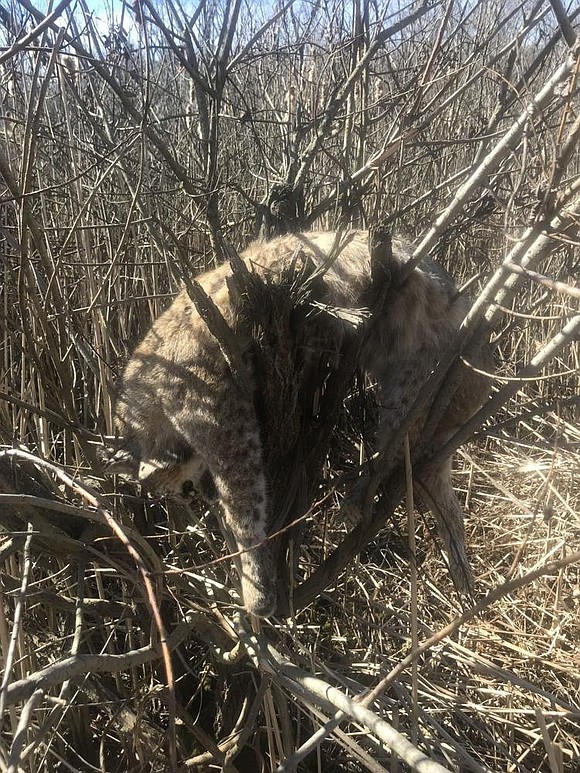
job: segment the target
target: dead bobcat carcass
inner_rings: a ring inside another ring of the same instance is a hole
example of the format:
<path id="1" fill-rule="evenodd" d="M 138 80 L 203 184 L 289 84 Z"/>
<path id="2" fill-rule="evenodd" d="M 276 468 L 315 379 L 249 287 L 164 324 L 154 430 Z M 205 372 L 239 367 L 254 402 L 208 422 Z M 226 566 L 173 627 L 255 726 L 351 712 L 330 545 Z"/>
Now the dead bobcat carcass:
<path id="1" fill-rule="evenodd" d="M 241 552 L 241 580 L 244 604 L 255 615 L 266 617 L 274 612 L 276 601 L 271 549 L 264 541 L 271 518 L 269 490 L 263 455 L 264 443 L 255 401 L 233 376 L 222 349 L 184 289 L 136 348 L 124 372 L 116 413 L 122 445 L 110 460 L 110 469 L 129 465 L 135 477 L 160 494 L 184 496 L 211 476 L 226 522 Z M 372 335 L 361 336 L 357 362 L 376 382 L 380 406 L 379 451 L 387 446 L 471 305 L 444 269 L 428 259 L 409 273 L 373 323 Z M 357 231 L 342 240 L 333 232 L 294 234 L 251 244 L 241 256 L 247 267 L 271 280 L 300 255 L 319 270 L 322 303 L 335 309 L 355 310 L 367 303 L 371 281 L 371 263 L 367 232 Z M 421 481 L 428 505 L 433 509 L 455 581 L 463 590 L 471 584 L 471 572 L 465 550 L 462 509 L 451 484 L 451 459 L 447 459 L 430 470 Z M 487 380 L 465 367 L 431 442 L 441 444 L 480 407 L 488 392 Z M 231 296 L 231 265 L 225 264 L 198 277 L 198 281 L 228 323 L 234 325 L 235 301 Z M 395 276 L 409 259 L 409 251 L 402 242 L 393 239 L 389 270 Z M 247 372 L 255 392 L 260 392 L 259 372 Z M 410 432 L 411 442 L 420 432 L 420 423 Z"/>

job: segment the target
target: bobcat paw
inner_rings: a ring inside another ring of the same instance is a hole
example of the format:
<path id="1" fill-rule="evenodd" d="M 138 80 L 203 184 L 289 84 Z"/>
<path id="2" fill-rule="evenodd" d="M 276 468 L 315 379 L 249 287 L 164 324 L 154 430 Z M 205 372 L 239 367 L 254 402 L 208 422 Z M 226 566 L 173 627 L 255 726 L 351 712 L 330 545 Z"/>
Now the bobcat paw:
<path id="1" fill-rule="evenodd" d="M 98 450 L 98 458 L 107 474 L 125 474 L 134 475 L 137 469 L 138 461 L 130 451 L 123 449 L 114 449 L 105 447 Z"/>
<path id="2" fill-rule="evenodd" d="M 257 617 L 266 619 L 272 616 L 276 611 L 276 601 L 277 603 L 275 588 L 267 589 L 263 587 L 249 587 L 249 583 L 243 581 L 242 586 L 244 605 L 247 611 Z"/>
<path id="3" fill-rule="evenodd" d="M 276 580 L 272 565 L 272 559 L 270 548 L 266 545 L 258 545 L 241 555 L 241 584 L 243 600 L 246 610 L 257 617 L 267 618 L 275 614 L 277 601 Z"/>
<path id="4" fill-rule="evenodd" d="M 467 595 L 472 595 L 474 588 L 474 579 L 470 563 L 464 550 L 455 546 L 448 552 L 449 564 L 449 569 L 454 585 L 459 593 Z"/>

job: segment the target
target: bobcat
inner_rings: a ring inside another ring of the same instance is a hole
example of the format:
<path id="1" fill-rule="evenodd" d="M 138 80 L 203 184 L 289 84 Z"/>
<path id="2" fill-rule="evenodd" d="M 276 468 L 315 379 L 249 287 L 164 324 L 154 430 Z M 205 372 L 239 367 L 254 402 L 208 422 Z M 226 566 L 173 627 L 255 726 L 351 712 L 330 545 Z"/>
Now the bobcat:
<path id="1" fill-rule="evenodd" d="M 149 488 L 167 496 L 188 496 L 194 488 L 213 488 L 241 553 L 241 582 L 245 609 L 258 616 L 267 617 L 274 613 L 276 601 L 271 551 L 265 540 L 269 518 L 269 494 L 264 465 L 260 424 L 253 398 L 235 380 L 218 343 L 195 308 L 186 290 L 182 290 L 168 309 L 158 318 L 127 364 L 116 406 L 116 418 L 122 445 L 109 462 L 109 469 L 127 468 Z M 380 405 L 379 450 L 386 448 L 469 307 L 469 301 L 459 293 L 447 271 L 427 259 L 411 271 L 373 327 L 373 334 L 360 341 L 359 364 L 376 382 Z M 262 276 L 277 277 L 299 254 L 320 269 L 325 305 L 353 311 L 366 304 L 371 283 L 371 264 L 367 232 L 357 230 L 342 242 L 333 231 L 288 235 L 250 245 L 241 256 L 247 266 Z M 451 484 L 451 459 L 429 471 L 421 481 L 449 557 L 451 574 L 462 589 L 470 587 L 471 572 L 465 550 L 462 509 Z M 488 392 L 486 380 L 466 368 L 434 436 L 434 442 L 441 444 L 482 405 Z M 227 279 L 232 274 L 229 263 L 201 275 L 198 281 L 229 323 L 233 325 L 235 309 Z M 394 239 L 390 270 L 399 271 L 411 255 L 404 242 Z M 410 434 L 412 442 L 420 433 L 420 427 Z M 249 379 L 257 379 L 249 369 Z"/>

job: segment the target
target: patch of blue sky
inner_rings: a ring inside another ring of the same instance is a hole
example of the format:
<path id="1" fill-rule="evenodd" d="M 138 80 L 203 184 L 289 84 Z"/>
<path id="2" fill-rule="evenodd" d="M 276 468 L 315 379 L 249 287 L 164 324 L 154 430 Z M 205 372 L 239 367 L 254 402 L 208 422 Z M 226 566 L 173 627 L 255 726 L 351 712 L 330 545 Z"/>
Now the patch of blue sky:
<path id="1" fill-rule="evenodd" d="M 327 0 L 322 4 L 309 0 L 242 0 L 234 36 L 234 51 L 240 46 L 244 46 L 255 33 L 279 13 L 285 20 L 279 24 L 275 22 L 270 29 L 281 46 L 303 36 L 312 41 L 325 41 L 330 28 L 347 33 L 351 26 L 354 0 Z M 81 31 L 88 11 L 93 28 L 104 42 L 112 34 L 119 35 L 130 44 L 138 44 L 142 32 L 136 16 L 139 0 L 72 0 L 67 9 L 63 11 L 63 21 L 67 14 L 73 14 Z M 197 19 L 192 28 L 193 36 L 201 40 L 217 40 L 228 8 L 233 5 L 226 0 L 152 0 L 156 11 L 170 29 L 176 30 L 178 35 L 191 24 L 193 18 Z M 391 21 L 410 0 L 388 0 L 378 3 L 374 10 L 374 23 Z M 36 7 L 44 13 L 51 13 L 59 0 L 36 0 Z"/>

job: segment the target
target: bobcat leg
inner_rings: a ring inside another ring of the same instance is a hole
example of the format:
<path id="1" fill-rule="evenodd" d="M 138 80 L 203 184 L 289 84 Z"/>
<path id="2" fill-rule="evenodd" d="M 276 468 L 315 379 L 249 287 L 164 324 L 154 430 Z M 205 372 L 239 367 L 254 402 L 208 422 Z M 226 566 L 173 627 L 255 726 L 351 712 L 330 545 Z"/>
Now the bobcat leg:
<path id="1" fill-rule="evenodd" d="M 473 586 L 473 578 L 465 546 L 464 513 L 452 484 L 452 459 L 450 458 L 421 476 L 419 494 L 435 516 L 439 533 L 448 556 L 450 572 L 458 590 L 469 593 Z M 389 447 L 413 405 L 418 392 L 428 375 L 434 356 L 428 349 L 423 349 L 416 363 L 411 361 L 400 363 L 392 374 L 380 380 L 382 409 L 379 446 L 385 455 L 386 478 L 400 459 L 400 449 Z M 425 415 L 419 414 L 408 429 L 410 443 L 413 448 L 421 436 Z M 437 442 L 443 442 L 447 436 L 439 428 Z M 457 421 L 454 411 L 453 416 L 455 426 Z"/>
<path id="2" fill-rule="evenodd" d="M 466 551 L 464 528 L 464 512 L 452 485 L 451 474 L 452 460 L 448 459 L 442 464 L 422 477 L 419 492 L 420 496 L 435 516 L 439 533 L 445 548 L 449 562 L 450 573 L 458 590 L 462 592 L 470 592 L 473 587 L 473 577 Z"/>
<path id="3" fill-rule="evenodd" d="M 231 416 L 226 416 L 229 410 L 223 408 L 220 424 L 206 423 L 200 436 L 195 438 L 198 447 L 205 450 L 205 460 L 212 475 L 222 508 L 225 522 L 233 537 L 240 555 L 236 561 L 240 575 L 244 605 L 249 612 L 260 617 L 267 617 L 274 613 L 276 602 L 276 588 L 271 546 L 266 542 L 269 510 L 260 439 L 253 407 L 238 404 L 232 407 Z"/>
<path id="4" fill-rule="evenodd" d="M 227 474 L 222 477 L 214 472 L 214 479 L 224 513 L 225 521 L 234 538 L 238 551 L 241 551 L 238 561 L 244 605 L 248 611 L 259 617 L 268 617 L 274 613 L 276 605 L 275 575 L 273 570 L 271 548 L 266 541 L 267 512 L 264 492 L 265 484 L 263 472 L 246 480 L 240 475 L 234 480 Z"/>
<path id="5" fill-rule="evenodd" d="M 394 444 L 402 424 L 406 419 L 415 400 L 420 386 L 428 374 L 428 364 L 432 358 L 419 351 L 417 361 L 388 362 L 389 366 L 371 371 L 378 381 L 378 396 L 380 408 L 380 418 L 378 434 L 378 450 L 381 455 L 380 470 L 383 482 L 388 479 L 402 459 L 402 436 L 398 436 L 398 442 Z M 363 510 L 368 487 L 373 472 L 367 472 L 356 481 L 348 492 L 341 508 L 344 518 L 354 524 L 367 515 Z M 418 421 L 409 431 L 411 445 L 413 446 L 419 433 Z"/>

